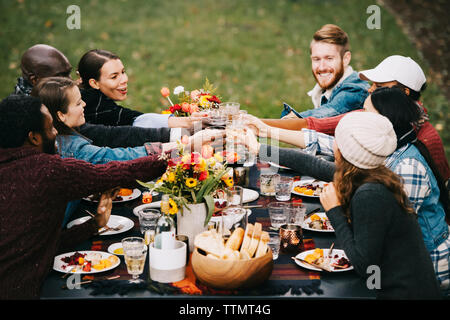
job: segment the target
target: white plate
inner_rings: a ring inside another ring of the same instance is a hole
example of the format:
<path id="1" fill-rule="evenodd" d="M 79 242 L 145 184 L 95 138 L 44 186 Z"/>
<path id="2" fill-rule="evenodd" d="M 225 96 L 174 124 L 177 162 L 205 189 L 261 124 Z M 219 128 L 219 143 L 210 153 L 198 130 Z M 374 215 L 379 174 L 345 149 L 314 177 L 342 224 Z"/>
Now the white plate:
<path id="1" fill-rule="evenodd" d="M 326 183 L 327 182 L 316 180 L 318 179 L 307 179 L 309 180 L 305 180 L 295 181 L 293 184 L 292 191 L 290 191 L 294 194 L 306 197 L 317 198 L 321 197 L 317 195 L 308 195 L 301 193 L 295 191 L 294 188 L 298 186 L 302 186 L 310 184 L 317 185 L 318 185 L 323 188 L 323 187 Z"/>
<path id="2" fill-rule="evenodd" d="M 333 261 L 337 261 L 338 260 L 342 257 L 344 257 L 348 259 L 343 250 L 339 249 L 334 249 L 332 253 Z M 307 269 L 315 271 L 323 271 L 322 269 L 316 268 L 306 263 L 296 260 L 294 260 L 296 264 Z M 305 251 L 299 253 L 296 257 L 304 260 L 307 255 L 313 253 L 314 249 Z M 353 266 L 352 265 L 349 267 L 344 269 L 336 268 L 332 269 L 331 272 L 342 272 L 346 271 L 353 270 Z M 323 253 L 325 257 L 328 253 L 329 249 L 323 249 Z M 334 259 L 334 255 L 338 255 L 338 258 Z"/>
<path id="3" fill-rule="evenodd" d="M 123 248 L 122 243 L 120 242 L 116 242 L 118 243 L 114 243 L 109 246 L 107 250 L 108 250 L 109 253 L 120 256 L 124 256 L 122 255 L 124 254 L 114 253 L 114 250 L 118 249 Z"/>
<path id="4" fill-rule="evenodd" d="M 259 198 L 259 193 L 256 191 L 251 189 L 243 188 L 243 203 L 246 203 L 251 202 Z M 144 204 L 136 207 L 133 210 L 134 215 L 138 216 L 139 209 L 140 210 L 144 208 L 155 208 L 159 209 L 160 207 L 160 201 L 156 201 L 158 202 L 153 202 L 148 204 Z"/>
<path id="5" fill-rule="evenodd" d="M 217 223 L 221 220 L 221 216 L 212 216 L 210 220 L 211 221 L 215 223 Z M 242 218 L 243 214 L 244 213 L 237 215 L 235 221 L 236 219 L 236 222 L 240 220 Z M 252 212 L 250 209 L 246 209 L 247 215 L 250 216 Z"/>
<path id="6" fill-rule="evenodd" d="M 123 228 L 117 231 L 111 230 L 101 233 L 101 235 L 110 235 L 122 233 L 127 231 L 133 228 L 134 224 L 134 223 L 131 219 L 121 216 L 115 215 L 111 215 L 107 224 L 108 227 L 113 228 L 118 227 L 121 223 L 123 226 Z M 67 224 L 67 228 L 71 228 L 72 226 L 77 225 L 83 223 L 92 218 L 91 216 L 85 216 L 80 218 L 79 218 L 72 221 Z M 104 228 L 102 228 L 98 231 L 100 231 L 104 230 Z"/>
<path id="7" fill-rule="evenodd" d="M 123 199 L 121 200 L 115 200 L 111 202 L 115 203 L 120 203 L 133 200 L 138 198 L 141 194 L 141 191 L 138 189 L 133 189 L 133 193 L 131 195 L 127 196 L 119 196 Z M 84 197 L 83 200 L 91 202 L 99 202 L 96 200 L 92 200 L 88 197 Z"/>
<path id="8" fill-rule="evenodd" d="M 112 264 L 110 267 L 99 270 L 95 269 L 96 268 L 91 267 L 91 271 L 84 271 L 80 268 L 73 272 L 70 271 L 72 267 L 67 264 L 60 259 L 70 256 L 76 253 L 74 252 L 65 253 L 57 256 L 54 259 L 53 269 L 59 272 L 67 273 L 67 272 L 75 274 L 89 274 L 103 272 L 111 270 L 117 267 L 120 263 L 120 259 L 117 259 L 116 263 Z M 106 259 L 112 255 L 106 252 L 98 251 L 76 251 L 82 254 L 97 253 L 101 253 L 101 259 Z M 63 267 L 66 266 L 66 268 Z"/>
<path id="9" fill-rule="evenodd" d="M 328 220 L 328 224 L 331 229 L 322 230 L 311 228 L 310 229 L 309 224 L 311 221 L 311 217 L 309 217 L 306 219 L 304 221 L 302 225 L 302 229 L 311 231 L 320 232 L 334 232 L 334 230 L 329 222 L 328 218 L 325 212 L 316 212 L 315 214 L 322 218 L 326 218 Z"/>

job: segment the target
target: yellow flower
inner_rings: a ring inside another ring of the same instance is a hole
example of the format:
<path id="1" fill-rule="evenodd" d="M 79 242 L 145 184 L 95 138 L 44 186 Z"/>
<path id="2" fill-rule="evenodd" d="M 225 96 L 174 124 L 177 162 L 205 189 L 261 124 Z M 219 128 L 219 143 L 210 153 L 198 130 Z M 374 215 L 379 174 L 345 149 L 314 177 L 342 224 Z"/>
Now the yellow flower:
<path id="1" fill-rule="evenodd" d="M 203 107 L 209 107 L 211 103 L 207 100 L 212 97 L 209 95 L 205 95 L 201 96 L 201 97 L 199 101 L 199 105 Z"/>
<path id="2" fill-rule="evenodd" d="M 169 214 L 175 215 L 178 211 L 178 209 L 177 205 L 173 199 L 169 198 Z"/>
<path id="3" fill-rule="evenodd" d="M 169 174 L 167 176 L 167 181 L 170 182 L 174 182 L 175 180 L 175 173 L 173 172 L 169 172 Z"/>
<path id="4" fill-rule="evenodd" d="M 223 180 L 228 187 L 233 187 L 234 183 L 233 177 L 226 177 L 228 178 L 224 179 Z"/>
<path id="5" fill-rule="evenodd" d="M 197 180 L 193 178 L 189 178 L 187 179 L 186 179 L 185 183 L 187 187 L 192 188 L 196 186 L 197 184 Z"/>

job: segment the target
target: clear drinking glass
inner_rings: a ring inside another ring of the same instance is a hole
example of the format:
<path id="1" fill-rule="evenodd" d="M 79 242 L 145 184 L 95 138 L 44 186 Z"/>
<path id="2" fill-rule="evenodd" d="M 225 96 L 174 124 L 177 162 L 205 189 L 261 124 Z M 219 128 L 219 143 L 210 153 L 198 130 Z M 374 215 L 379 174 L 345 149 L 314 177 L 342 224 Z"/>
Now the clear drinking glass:
<path id="1" fill-rule="evenodd" d="M 243 188 L 239 186 L 234 186 L 232 187 L 227 189 L 227 204 L 229 208 L 239 208 L 242 206 L 243 198 Z"/>
<path id="2" fill-rule="evenodd" d="M 281 201 L 289 201 L 291 198 L 291 194 L 293 183 L 293 177 L 280 176 L 276 178 L 275 183 L 275 196 L 276 200 Z"/>
<path id="3" fill-rule="evenodd" d="M 130 275 L 132 275 L 130 282 L 134 282 L 136 283 L 142 281 L 138 278 L 143 272 L 144 267 L 146 259 L 147 251 L 147 246 L 144 239 L 139 237 L 129 237 L 122 240 L 122 244 L 124 252 L 124 256 L 127 267 L 127 270 Z"/>
<path id="4" fill-rule="evenodd" d="M 273 228 L 277 229 L 284 224 L 287 224 L 288 220 L 288 204 L 283 202 L 273 202 L 269 204 L 268 208 L 271 224 Z"/>
<path id="5" fill-rule="evenodd" d="M 298 203 L 292 202 L 294 203 L 290 203 L 287 210 L 289 211 L 289 216 L 288 223 L 294 224 L 297 225 L 302 226 L 302 225 L 304 221 L 304 217 L 306 212 L 306 208 L 302 203 Z"/>
<path id="6" fill-rule="evenodd" d="M 274 232 L 269 232 L 270 239 L 268 243 L 268 246 L 271 248 L 273 256 L 273 260 L 275 260 L 278 258 L 280 249 L 280 237 L 278 233 Z"/>
<path id="7" fill-rule="evenodd" d="M 157 221 L 161 214 L 159 210 L 150 208 L 144 208 L 138 211 L 139 218 L 140 230 L 143 235 L 147 231 L 152 231 L 154 232 L 156 228 Z"/>
<path id="8" fill-rule="evenodd" d="M 278 176 L 280 175 L 276 174 L 261 174 L 260 177 L 260 193 L 261 195 L 270 196 L 275 196 L 275 182 Z"/>

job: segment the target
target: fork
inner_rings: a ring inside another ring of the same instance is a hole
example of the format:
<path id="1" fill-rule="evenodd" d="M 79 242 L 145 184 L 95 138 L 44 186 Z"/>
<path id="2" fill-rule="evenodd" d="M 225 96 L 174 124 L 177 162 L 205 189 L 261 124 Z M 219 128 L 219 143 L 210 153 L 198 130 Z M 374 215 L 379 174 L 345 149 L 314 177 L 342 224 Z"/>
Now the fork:
<path id="1" fill-rule="evenodd" d="M 103 227 L 106 228 L 98 233 L 99 234 L 101 234 L 108 231 L 118 231 L 120 230 L 125 226 L 121 224 L 116 227 L 112 228 L 108 226 Z"/>

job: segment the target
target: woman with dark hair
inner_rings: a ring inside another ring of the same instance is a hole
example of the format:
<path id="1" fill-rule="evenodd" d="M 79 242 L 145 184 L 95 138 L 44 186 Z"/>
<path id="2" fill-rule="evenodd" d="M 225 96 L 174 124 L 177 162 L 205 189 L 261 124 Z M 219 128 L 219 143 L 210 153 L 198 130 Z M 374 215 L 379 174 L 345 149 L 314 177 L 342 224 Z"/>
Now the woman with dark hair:
<path id="1" fill-rule="evenodd" d="M 450 217 L 448 210 L 448 194 L 445 190 L 445 186 L 439 180 L 439 174 L 433 172 L 433 162 L 424 151 L 422 155 L 420 144 L 417 140 L 413 128 L 415 122 L 421 118 L 421 113 L 416 104 L 406 96 L 404 92 L 398 88 L 378 88 L 366 100 L 364 104 L 365 111 L 376 113 L 386 116 L 392 123 L 397 137 L 397 146 L 395 151 L 386 157 L 385 166 L 402 177 L 405 191 L 417 215 L 425 244 L 431 256 L 435 268 L 435 272 L 441 287 L 447 296 L 450 292 L 450 236 L 449 227 L 446 221 L 446 217 Z M 333 162 L 327 161 L 298 150 L 290 148 L 279 148 L 261 144 L 260 159 L 274 162 L 292 169 L 304 175 L 311 176 L 324 181 L 332 181 L 336 168 Z M 309 134 L 316 135 L 316 139 L 320 142 L 317 149 L 320 153 L 333 156 L 334 137 L 318 133 L 312 130 L 308 130 Z M 252 118 L 250 124 L 256 124 Z M 376 136 L 378 132 L 374 131 L 372 135 Z M 272 133 L 272 138 L 276 137 Z"/>
<path id="2" fill-rule="evenodd" d="M 383 165 L 386 156 L 390 155 L 396 149 L 397 139 L 389 119 L 375 113 L 352 113 L 345 116 L 337 126 L 334 147 L 336 169 L 333 180 L 321 193 L 320 200 L 335 231 L 336 237 L 358 274 L 366 279 L 371 274 L 369 266 L 378 266 L 380 278 L 377 288 L 377 299 L 440 299 L 441 295 L 436 279 L 430 257 L 422 240 L 421 233 L 413 208 L 409 206 L 409 200 L 403 189 L 401 178 Z"/>
<path id="3" fill-rule="evenodd" d="M 91 141 L 79 133 L 78 128 L 85 123 L 84 110 L 85 104 L 81 96 L 79 88 L 74 81 L 68 78 L 58 77 L 43 78 L 33 89 L 31 94 L 40 98 L 42 102 L 49 110 L 53 118 L 54 127 L 57 129 L 58 133 L 56 140 L 58 144 L 58 151 L 62 158 L 74 158 L 86 161 L 95 164 L 103 164 L 113 161 L 125 161 L 145 157 L 152 154 L 161 152 L 167 152 L 177 147 L 177 142 L 159 143 L 146 143 L 142 146 L 110 148 L 93 145 Z M 207 130 L 198 132 L 189 138 L 187 148 L 194 146 L 200 146 L 219 134 L 217 130 Z M 71 203 L 67 212 L 69 218 L 77 203 Z"/>
<path id="4" fill-rule="evenodd" d="M 179 128 L 191 128 L 194 121 L 201 120 L 201 116 L 183 117 L 172 117 L 166 114 L 145 113 L 120 106 L 115 102 L 126 100 L 128 92 L 128 77 L 126 73 L 125 68 L 119 56 L 109 51 L 94 49 L 85 53 L 80 60 L 78 66 L 78 73 L 81 79 L 80 87 L 83 100 L 86 102 L 85 113 L 87 123 L 117 126 L 128 125 L 156 128 L 162 127 Z"/>

